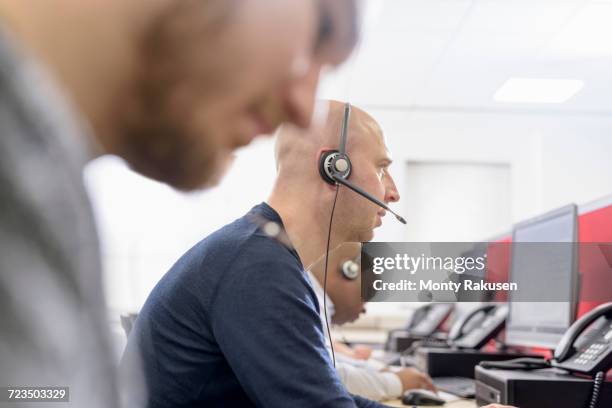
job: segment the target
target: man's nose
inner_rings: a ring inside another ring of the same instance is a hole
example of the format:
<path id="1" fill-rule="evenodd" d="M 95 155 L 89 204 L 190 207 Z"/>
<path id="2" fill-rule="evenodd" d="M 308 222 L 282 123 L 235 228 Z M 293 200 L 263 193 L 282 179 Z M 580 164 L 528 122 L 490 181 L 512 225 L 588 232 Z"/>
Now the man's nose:
<path id="1" fill-rule="evenodd" d="M 387 178 L 386 184 L 385 195 L 385 200 L 387 203 L 392 202 L 398 202 L 400 199 L 400 195 L 398 191 L 395 183 L 392 177 L 389 175 Z"/>

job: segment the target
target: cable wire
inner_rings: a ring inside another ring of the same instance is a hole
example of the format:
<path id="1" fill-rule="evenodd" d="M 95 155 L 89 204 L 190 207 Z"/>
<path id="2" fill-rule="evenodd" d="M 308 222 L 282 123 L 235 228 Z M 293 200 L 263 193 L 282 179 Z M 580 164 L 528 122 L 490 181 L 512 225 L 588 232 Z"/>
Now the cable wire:
<path id="1" fill-rule="evenodd" d="M 330 217 L 327 240 L 325 256 L 324 278 L 323 289 L 323 306 L 328 337 L 329 339 L 333 362 L 334 368 L 336 367 L 336 361 L 334 348 L 333 343 L 331 336 L 329 321 L 327 313 L 327 286 L 328 264 L 329 253 L 330 249 L 331 233 L 332 226 L 334 213 L 339 191 L 339 184 L 336 184 L 336 188 L 335 195 L 331 212 Z"/>
<path id="2" fill-rule="evenodd" d="M 605 372 L 601 371 L 596 374 L 596 375 L 593 381 L 593 388 L 590 402 L 589 403 L 588 408 L 596 408 L 598 402 L 599 396 L 604 379 L 604 373 Z"/>

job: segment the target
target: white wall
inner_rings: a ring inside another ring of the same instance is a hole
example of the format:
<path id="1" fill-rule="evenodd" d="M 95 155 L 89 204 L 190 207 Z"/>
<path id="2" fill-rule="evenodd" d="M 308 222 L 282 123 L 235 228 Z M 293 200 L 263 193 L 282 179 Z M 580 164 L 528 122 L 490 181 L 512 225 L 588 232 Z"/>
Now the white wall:
<path id="1" fill-rule="evenodd" d="M 409 162 L 405 164 L 406 185 L 404 187 L 406 198 L 401 206 L 406 212 L 402 214 L 409 224 L 404 234 L 406 241 L 421 242 L 443 241 L 450 242 L 472 242 L 482 240 L 486 237 L 491 237 L 508 228 L 512 224 L 511 215 L 511 203 L 510 166 L 486 163 L 436 162 Z"/>
<path id="2" fill-rule="evenodd" d="M 542 137 L 542 154 L 541 167 L 543 181 L 542 186 L 543 208 L 558 206 L 576 199 L 579 203 L 589 201 L 612 192 L 612 131 L 611 120 L 600 120 L 596 121 L 585 121 L 569 123 L 562 129 L 563 123 L 559 124 L 559 134 L 548 134 Z"/>
<path id="3" fill-rule="evenodd" d="M 569 116 L 491 112 L 415 111 L 371 109 L 372 114 L 382 123 L 397 164 L 392 169 L 401 185 L 405 184 L 401 170 L 401 163 L 408 161 L 435 162 L 484 162 L 509 165 L 511 169 L 511 197 L 512 221 L 516 222 L 570 202 L 585 203 L 612 192 L 612 118 L 596 116 Z M 380 231 L 376 238 L 391 240 L 402 236 L 401 227 L 387 223 Z M 404 202 L 411 197 L 404 197 Z"/>

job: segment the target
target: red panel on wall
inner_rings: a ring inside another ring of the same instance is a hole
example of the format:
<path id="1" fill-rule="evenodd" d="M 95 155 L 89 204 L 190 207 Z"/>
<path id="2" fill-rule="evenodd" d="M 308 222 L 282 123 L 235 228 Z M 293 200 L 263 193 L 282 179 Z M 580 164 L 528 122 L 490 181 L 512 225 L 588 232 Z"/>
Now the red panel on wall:
<path id="1" fill-rule="evenodd" d="M 490 243 L 487 248 L 487 281 L 496 283 L 508 282 L 512 240 L 510 236 Z M 498 302 L 503 302 L 507 301 L 507 291 L 498 291 L 495 295 L 494 300 Z"/>
<path id="2" fill-rule="evenodd" d="M 578 317 L 589 311 L 606 299 L 612 301 L 612 269 L 601 252 L 606 250 L 593 244 L 593 246 L 582 246 L 579 256 L 579 270 L 581 274 L 581 282 L 580 301 L 578 312 Z M 612 206 L 608 206 L 579 216 L 579 243 L 612 243 Z"/>
<path id="3" fill-rule="evenodd" d="M 612 206 L 608 206 L 594 211 L 583 214 L 579 216 L 579 242 L 612 242 Z"/>

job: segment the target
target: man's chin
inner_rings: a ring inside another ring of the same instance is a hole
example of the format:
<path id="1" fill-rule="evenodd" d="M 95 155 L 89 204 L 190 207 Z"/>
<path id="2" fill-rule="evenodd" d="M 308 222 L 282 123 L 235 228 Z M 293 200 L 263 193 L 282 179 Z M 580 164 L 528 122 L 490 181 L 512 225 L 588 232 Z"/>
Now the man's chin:
<path id="1" fill-rule="evenodd" d="M 218 156 L 215 162 L 215 164 L 212 172 L 205 178 L 204 182 L 200 187 L 200 189 L 212 188 L 218 185 L 229 171 L 235 159 L 235 154 L 231 153 L 223 153 Z"/>
<path id="2" fill-rule="evenodd" d="M 169 183 L 179 190 L 188 191 L 202 190 L 212 188 L 220 184 L 222 180 L 229 171 L 235 159 L 235 154 L 227 152 L 220 153 L 213 159 L 213 163 L 202 167 L 199 172 L 194 171 L 194 174 L 185 176 L 182 183 L 175 184 Z"/>
<path id="3" fill-rule="evenodd" d="M 355 242 L 368 242 L 372 240 L 374 236 L 374 232 L 373 230 L 369 230 L 369 231 L 362 233 L 359 237 Z"/>
<path id="4" fill-rule="evenodd" d="M 172 170 L 161 171 L 157 168 L 136 166 L 128 162 L 130 168 L 134 171 L 144 176 L 167 185 L 179 191 L 186 192 L 191 192 L 211 188 L 217 185 L 225 174 L 225 171 L 216 167 L 213 171 L 204 169 L 199 169 L 202 171 L 191 171 L 187 172 Z"/>

